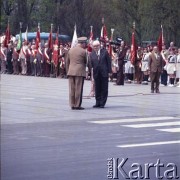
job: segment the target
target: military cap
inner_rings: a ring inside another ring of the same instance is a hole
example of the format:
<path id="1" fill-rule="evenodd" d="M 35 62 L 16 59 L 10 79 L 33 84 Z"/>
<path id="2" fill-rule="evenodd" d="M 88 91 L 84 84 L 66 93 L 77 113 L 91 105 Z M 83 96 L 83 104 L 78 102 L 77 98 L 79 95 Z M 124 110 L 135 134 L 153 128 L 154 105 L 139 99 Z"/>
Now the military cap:
<path id="1" fill-rule="evenodd" d="M 78 39 L 78 43 L 87 43 L 87 37 L 79 37 Z"/>

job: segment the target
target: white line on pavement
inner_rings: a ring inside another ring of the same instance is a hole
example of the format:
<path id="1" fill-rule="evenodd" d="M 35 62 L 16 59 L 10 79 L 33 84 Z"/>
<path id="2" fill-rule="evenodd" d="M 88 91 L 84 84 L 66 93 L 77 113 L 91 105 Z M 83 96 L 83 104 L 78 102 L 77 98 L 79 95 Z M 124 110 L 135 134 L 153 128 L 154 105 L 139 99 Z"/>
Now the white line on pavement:
<path id="1" fill-rule="evenodd" d="M 157 142 L 145 143 L 133 144 L 119 145 L 116 147 L 125 148 L 131 147 L 129 148 L 134 147 L 138 147 L 149 146 L 160 145 L 175 144 L 179 144 L 180 142 L 180 140 L 176 140 L 178 141 L 167 141 Z"/>
<path id="2" fill-rule="evenodd" d="M 21 98 L 19 99 L 26 100 L 32 100 L 36 98 L 27 97 L 23 97 L 25 98 Z"/>
<path id="3" fill-rule="evenodd" d="M 180 132 L 180 128 L 173 128 L 169 129 L 155 129 L 159 131 L 172 132 L 176 132 L 174 133 L 179 132 Z"/>
<path id="4" fill-rule="evenodd" d="M 132 122 L 137 122 L 150 121 L 154 121 L 169 120 L 176 119 L 176 117 L 170 117 L 166 116 L 168 117 L 154 117 L 138 118 L 122 119 L 110 120 L 92 121 L 88 121 L 89 123 L 102 124 L 113 124 L 117 123 Z"/>
<path id="5" fill-rule="evenodd" d="M 122 125 L 122 126 L 134 128 L 138 128 L 151 127 L 167 126 L 178 125 L 180 125 L 180 122 L 164 122 L 162 123 L 153 123 L 141 124 L 127 125 Z"/>

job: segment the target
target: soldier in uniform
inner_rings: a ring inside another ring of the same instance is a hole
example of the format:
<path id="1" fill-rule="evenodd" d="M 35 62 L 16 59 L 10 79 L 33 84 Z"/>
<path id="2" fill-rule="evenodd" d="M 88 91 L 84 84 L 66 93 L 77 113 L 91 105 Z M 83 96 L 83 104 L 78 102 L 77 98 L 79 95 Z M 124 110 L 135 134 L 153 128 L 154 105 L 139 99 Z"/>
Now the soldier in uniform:
<path id="1" fill-rule="evenodd" d="M 30 63 L 31 65 L 31 76 L 36 76 L 37 74 L 37 69 L 36 65 L 37 61 L 36 56 L 36 45 L 33 44 L 31 47 Z"/>
<path id="2" fill-rule="evenodd" d="M 36 56 L 37 58 L 37 76 L 42 76 L 43 72 L 42 72 L 43 58 L 43 52 L 42 45 L 43 44 L 39 43 L 39 47 L 38 47 Z"/>
<path id="3" fill-rule="evenodd" d="M 12 74 L 13 72 L 12 60 L 13 48 L 11 43 L 8 44 L 7 53 L 7 68 L 8 74 Z"/>
<path id="4" fill-rule="evenodd" d="M 0 53 L 1 65 L 1 74 L 6 74 L 7 72 L 6 66 L 7 60 L 7 49 L 4 45 L 4 43 L 1 43 Z"/>
<path id="5" fill-rule="evenodd" d="M 79 38 L 78 39 L 78 44 L 74 47 L 69 50 L 67 60 L 66 67 L 67 65 L 67 75 L 69 79 L 69 97 L 70 105 L 71 109 L 76 110 L 82 110 L 85 108 L 81 107 L 82 101 L 82 96 L 83 90 L 84 80 L 86 76 L 86 69 L 87 57 L 85 47 L 86 49 L 87 43 L 87 38 L 85 37 L 81 37 Z"/>
<path id="6" fill-rule="evenodd" d="M 44 67 L 43 65 L 44 76 L 46 77 L 50 77 L 50 67 L 51 69 L 50 55 L 49 57 L 50 52 L 48 47 L 48 43 L 45 43 L 45 47 L 43 53 L 43 60 L 44 58 L 43 63 Z"/>
<path id="7" fill-rule="evenodd" d="M 13 74 L 18 75 L 19 73 L 19 53 L 17 51 L 17 43 L 14 44 L 14 45 L 12 57 L 13 61 Z"/>
<path id="8" fill-rule="evenodd" d="M 27 71 L 27 66 L 26 57 L 27 53 L 26 55 L 27 51 L 26 52 L 27 48 L 27 42 L 24 41 L 20 51 L 19 57 L 20 59 L 22 71 L 21 73 L 22 75 L 26 75 Z"/>
<path id="9" fill-rule="evenodd" d="M 153 92 L 156 91 L 156 93 L 160 93 L 159 88 L 159 79 L 162 71 L 163 63 L 163 59 L 161 55 L 158 51 L 158 47 L 156 46 L 154 46 L 153 50 L 149 57 L 148 68 L 150 70 L 151 86 L 151 93 L 155 93 Z"/>

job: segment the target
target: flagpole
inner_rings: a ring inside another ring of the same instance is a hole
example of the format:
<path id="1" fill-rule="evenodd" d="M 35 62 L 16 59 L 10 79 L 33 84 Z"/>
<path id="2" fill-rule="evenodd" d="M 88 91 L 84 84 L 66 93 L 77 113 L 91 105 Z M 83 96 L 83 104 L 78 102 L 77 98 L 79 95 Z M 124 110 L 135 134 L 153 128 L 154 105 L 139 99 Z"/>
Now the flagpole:
<path id="1" fill-rule="evenodd" d="M 134 68 L 133 79 L 134 84 L 135 82 L 135 63 L 134 64 Z M 135 20 L 133 23 L 133 33 L 135 33 Z M 134 61 L 135 62 L 136 58 Z M 135 46 L 135 48 L 136 48 L 136 47 Z M 136 56 L 135 55 L 135 57 L 136 57 Z"/>
<path id="2" fill-rule="evenodd" d="M 38 28 L 40 32 L 40 23 L 38 23 Z"/>
<path id="3" fill-rule="evenodd" d="M 53 76 L 54 69 L 52 60 L 52 56 L 50 57 L 51 59 L 51 76 Z M 52 44 L 52 34 L 53 24 L 51 22 L 51 32 L 50 30 L 51 36 L 50 34 L 51 38 L 50 44 L 51 42 L 50 47 L 51 48 Z M 52 54 L 53 49 L 51 49 L 51 54 Z"/>

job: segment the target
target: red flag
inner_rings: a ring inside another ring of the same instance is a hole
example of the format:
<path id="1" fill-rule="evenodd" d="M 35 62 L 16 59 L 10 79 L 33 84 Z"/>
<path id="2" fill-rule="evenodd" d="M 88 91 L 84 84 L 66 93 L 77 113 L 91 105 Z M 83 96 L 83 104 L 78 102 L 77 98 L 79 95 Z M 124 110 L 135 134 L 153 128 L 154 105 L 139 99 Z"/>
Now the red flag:
<path id="1" fill-rule="evenodd" d="M 58 40 L 59 31 L 58 29 L 56 36 L 55 44 L 53 46 L 53 57 L 52 58 L 54 62 L 54 64 L 57 68 L 58 62 L 58 45 L 59 41 Z"/>
<path id="2" fill-rule="evenodd" d="M 134 30 L 132 33 L 132 37 L 131 50 L 131 57 L 130 60 L 131 58 L 131 63 L 134 64 L 136 59 L 136 48 L 135 35 Z"/>
<path id="3" fill-rule="evenodd" d="M 40 25 L 38 23 L 38 27 L 36 35 L 36 40 L 35 45 L 36 43 L 36 49 L 40 48 L 39 47 L 39 44 L 41 40 L 40 39 Z"/>
<path id="4" fill-rule="evenodd" d="M 112 47 L 110 43 L 109 43 L 109 47 L 108 51 L 111 58 L 112 58 Z M 111 34 L 110 41 L 108 42 L 112 42 L 113 40 L 113 35 L 114 29 L 111 29 Z"/>
<path id="5" fill-rule="evenodd" d="M 5 47 L 8 47 L 8 43 L 10 42 L 10 32 L 9 21 L 8 23 L 5 35 L 4 44 Z"/>
<path id="6" fill-rule="evenodd" d="M 102 18 L 102 23 L 103 25 L 101 31 L 101 40 L 104 40 L 106 43 L 108 40 L 108 36 L 105 24 L 104 23 L 104 18 Z"/>
<path id="7" fill-rule="evenodd" d="M 92 48 L 91 45 L 93 41 L 93 31 L 92 30 L 93 26 L 91 26 L 90 37 L 89 38 L 88 49 L 87 47 L 88 52 L 92 52 Z"/>
<path id="8" fill-rule="evenodd" d="M 51 49 L 53 49 L 53 45 L 52 40 L 53 42 L 52 35 L 52 26 L 51 24 L 51 28 L 48 40 L 48 45 L 49 49 L 53 50 Z"/>
<path id="9" fill-rule="evenodd" d="M 161 26 L 161 32 L 159 37 L 158 40 L 157 45 L 158 43 L 158 48 L 160 52 L 162 51 L 162 47 L 164 44 L 163 30 L 162 25 Z"/>

